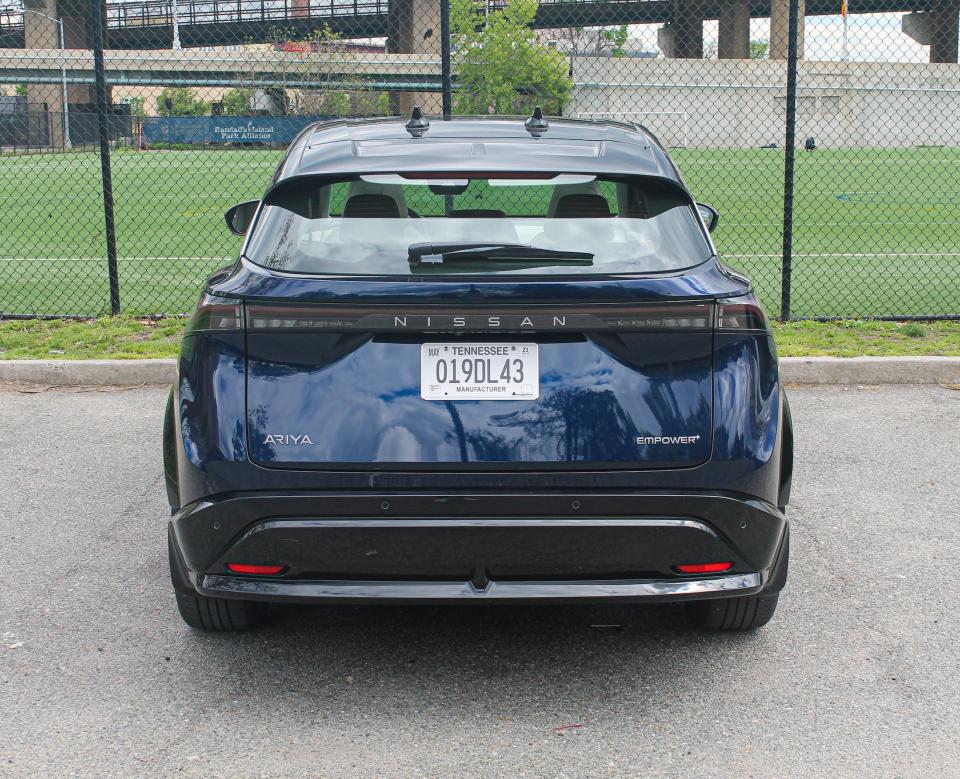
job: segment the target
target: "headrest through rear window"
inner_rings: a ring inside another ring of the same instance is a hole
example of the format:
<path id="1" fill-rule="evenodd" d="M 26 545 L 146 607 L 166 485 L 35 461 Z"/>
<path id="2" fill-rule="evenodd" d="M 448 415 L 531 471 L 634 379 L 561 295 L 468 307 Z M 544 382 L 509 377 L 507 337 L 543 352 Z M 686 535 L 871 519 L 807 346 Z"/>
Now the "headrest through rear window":
<path id="1" fill-rule="evenodd" d="M 343 212 L 343 218 L 400 218 L 399 209 L 397 203 L 391 196 L 383 194 L 367 193 L 354 195 L 347 199 Z"/>
<path id="2" fill-rule="evenodd" d="M 557 201 L 554 218 L 606 218 L 612 216 L 608 204 L 604 197 L 596 194 L 578 193 L 563 196 Z"/>

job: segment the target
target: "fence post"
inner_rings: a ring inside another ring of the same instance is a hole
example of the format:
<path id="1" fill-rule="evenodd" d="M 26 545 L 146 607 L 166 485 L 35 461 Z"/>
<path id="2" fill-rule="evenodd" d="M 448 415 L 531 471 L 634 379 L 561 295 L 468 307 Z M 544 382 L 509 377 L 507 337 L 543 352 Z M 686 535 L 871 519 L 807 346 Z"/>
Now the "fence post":
<path id="1" fill-rule="evenodd" d="M 794 191 L 797 82 L 798 38 L 799 18 L 799 0 L 790 0 L 788 26 L 788 46 L 786 108 L 783 219 L 782 269 L 781 278 L 781 308 L 780 319 L 784 321 L 791 319 L 792 273 Z"/>
<path id="2" fill-rule="evenodd" d="M 452 86 L 451 61 L 450 0 L 440 0 L 441 53 L 442 108 L 443 119 L 446 120 L 450 118 L 452 110 Z"/>
<path id="3" fill-rule="evenodd" d="M 92 10 L 95 80 L 103 197 L 111 314 L 117 316 L 120 312 L 120 299 L 112 186 L 109 111 L 103 47 L 103 17 L 102 0 L 92 0 Z"/>

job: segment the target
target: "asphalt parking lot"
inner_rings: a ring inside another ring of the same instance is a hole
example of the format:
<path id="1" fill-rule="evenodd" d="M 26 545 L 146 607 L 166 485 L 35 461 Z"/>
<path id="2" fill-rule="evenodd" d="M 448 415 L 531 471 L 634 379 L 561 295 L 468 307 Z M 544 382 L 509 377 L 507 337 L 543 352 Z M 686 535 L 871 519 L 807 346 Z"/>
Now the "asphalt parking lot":
<path id="1" fill-rule="evenodd" d="M 752 635 L 699 634 L 686 626 L 678 609 L 644 607 L 283 609 L 268 629 L 248 634 L 202 635 L 180 623 L 167 580 L 160 433 L 164 394 L 160 389 L 27 392 L 6 386 L 0 399 L 0 776 L 509 776 L 955 776 L 960 760 L 960 583 L 960 391 L 939 387 L 793 388 L 791 396 L 798 435 L 790 582 L 773 623 Z"/>

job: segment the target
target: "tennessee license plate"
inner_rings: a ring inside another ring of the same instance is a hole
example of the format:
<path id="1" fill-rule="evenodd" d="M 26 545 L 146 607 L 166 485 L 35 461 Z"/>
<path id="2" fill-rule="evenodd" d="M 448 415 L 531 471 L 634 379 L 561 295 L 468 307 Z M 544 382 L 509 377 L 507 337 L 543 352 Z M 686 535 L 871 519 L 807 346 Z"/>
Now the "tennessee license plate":
<path id="1" fill-rule="evenodd" d="M 421 398 L 429 400 L 530 400 L 539 398 L 539 374 L 538 345 L 534 343 L 458 343 L 426 343 L 421 346 Z"/>

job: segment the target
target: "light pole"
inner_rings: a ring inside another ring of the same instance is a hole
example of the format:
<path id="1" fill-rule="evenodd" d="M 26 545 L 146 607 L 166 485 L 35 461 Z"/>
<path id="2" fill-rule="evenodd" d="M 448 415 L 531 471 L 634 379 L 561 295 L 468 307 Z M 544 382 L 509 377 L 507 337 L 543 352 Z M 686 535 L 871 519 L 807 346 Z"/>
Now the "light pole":
<path id="1" fill-rule="evenodd" d="M 843 21 L 842 57 L 842 60 L 846 62 L 849 58 L 848 41 L 848 9 L 847 0 L 842 0 L 841 9 L 841 13 Z"/>
<path id="2" fill-rule="evenodd" d="M 181 50 L 181 43 L 179 33 L 179 10 L 177 0 L 172 0 L 172 31 L 173 35 L 172 50 Z"/>
<path id="3" fill-rule="evenodd" d="M 61 55 L 61 63 L 63 110 L 63 118 L 64 146 L 68 149 L 72 148 L 72 144 L 70 139 L 68 95 L 65 52 L 64 24 L 61 18 L 56 18 L 32 9 L 24 8 L 22 13 L 31 13 L 49 20 L 57 24 L 59 28 L 59 36 Z"/>

